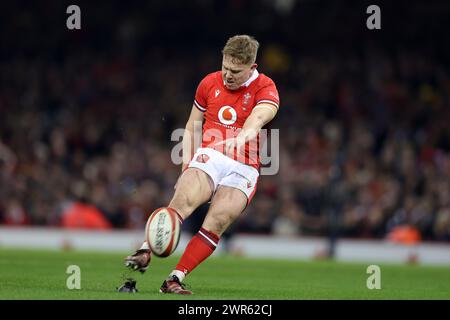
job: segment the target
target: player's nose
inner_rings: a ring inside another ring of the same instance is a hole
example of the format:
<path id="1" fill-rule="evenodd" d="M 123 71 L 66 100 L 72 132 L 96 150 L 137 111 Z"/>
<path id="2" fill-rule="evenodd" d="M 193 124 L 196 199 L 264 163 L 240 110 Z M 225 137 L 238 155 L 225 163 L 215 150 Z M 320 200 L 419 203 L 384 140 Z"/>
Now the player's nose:
<path id="1" fill-rule="evenodd" d="M 230 72 L 232 71 L 226 70 L 225 69 L 224 74 L 225 78 L 227 79 L 231 79 L 233 78 L 233 74 Z"/>

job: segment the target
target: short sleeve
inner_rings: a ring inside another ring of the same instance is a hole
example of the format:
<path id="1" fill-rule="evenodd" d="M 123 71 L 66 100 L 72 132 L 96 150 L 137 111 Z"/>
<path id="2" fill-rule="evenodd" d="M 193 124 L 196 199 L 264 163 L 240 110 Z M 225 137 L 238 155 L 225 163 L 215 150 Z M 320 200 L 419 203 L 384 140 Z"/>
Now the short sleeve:
<path id="1" fill-rule="evenodd" d="M 280 104 L 279 94 L 274 82 L 270 80 L 267 85 L 266 85 L 259 90 L 258 91 L 255 97 L 256 105 L 264 103 L 272 104 L 273 105 L 278 109 Z"/>
<path id="2" fill-rule="evenodd" d="M 196 91 L 194 102 L 194 104 L 200 111 L 205 112 L 207 107 L 208 87 L 208 77 L 205 77 L 199 84 Z"/>

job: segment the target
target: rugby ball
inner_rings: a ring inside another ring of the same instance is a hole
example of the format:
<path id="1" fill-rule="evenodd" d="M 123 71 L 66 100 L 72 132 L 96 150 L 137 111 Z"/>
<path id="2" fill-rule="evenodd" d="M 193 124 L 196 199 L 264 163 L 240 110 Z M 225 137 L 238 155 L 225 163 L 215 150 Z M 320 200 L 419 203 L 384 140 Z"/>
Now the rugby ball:
<path id="1" fill-rule="evenodd" d="M 159 257 L 167 257 L 174 252 L 179 242 L 181 225 L 175 210 L 167 207 L 163 207 L 155 210 L 150 216 L 147 222 L 145 232 L 146 239 L 153 254 Z"/>

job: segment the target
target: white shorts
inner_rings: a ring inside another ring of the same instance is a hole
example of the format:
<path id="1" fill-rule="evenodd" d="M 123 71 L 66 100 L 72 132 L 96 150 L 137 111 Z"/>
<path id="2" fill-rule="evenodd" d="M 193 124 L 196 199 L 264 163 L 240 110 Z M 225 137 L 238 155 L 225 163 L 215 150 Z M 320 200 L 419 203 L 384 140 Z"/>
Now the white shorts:
<path id="1" fill-rule="evenodd" d="M 220 152 L 210 148 L 199 148 L 189 164 L 189 168 L 197 168 L 203 171 L 209 175 L 214 185 L 214 192 L 216 191 L 219 185 L 232 187 L 242 191 L 247 197 L 247 203 L 249 203 L 255 192 L 259 174 L 258 170 L 255 168 L 232 159 L 226 156 Z"/>

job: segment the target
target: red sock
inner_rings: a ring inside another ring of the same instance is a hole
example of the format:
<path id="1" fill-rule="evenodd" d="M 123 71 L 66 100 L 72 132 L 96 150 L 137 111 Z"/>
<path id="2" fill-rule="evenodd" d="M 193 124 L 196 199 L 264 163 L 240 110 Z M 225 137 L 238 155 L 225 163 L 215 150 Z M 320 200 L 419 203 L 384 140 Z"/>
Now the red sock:
<path id="1" fill-rule="evenodd" d="M 216 248 L 219 241 L 219 236 L 202 228 L 201 228 L 197 234 L 193 237 L 187 246 L 179 262 L 175 268 L 187 275 L 189 273 L 196 267 L 213 253 Z"/>

